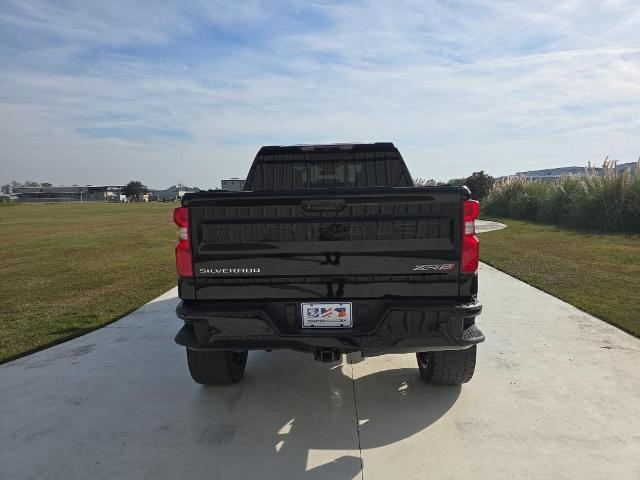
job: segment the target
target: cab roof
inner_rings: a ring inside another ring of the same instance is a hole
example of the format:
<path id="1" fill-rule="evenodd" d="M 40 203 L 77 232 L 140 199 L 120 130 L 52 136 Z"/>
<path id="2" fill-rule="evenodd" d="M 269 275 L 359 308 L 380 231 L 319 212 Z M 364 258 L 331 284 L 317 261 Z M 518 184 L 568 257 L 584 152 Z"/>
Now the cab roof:
<path id="1" fill-rule="evenodd" d="M 373 143 L 345 143 L 323 144 L 302 144 L 287 146 L 262 146 L 256 156 L 293 153 L 303 153 L 316 152 L 320 153 L 329 152 L 349 152 L 353 153 L 368 152 L 399 152 L 392 142 L 377 142 Z"/>

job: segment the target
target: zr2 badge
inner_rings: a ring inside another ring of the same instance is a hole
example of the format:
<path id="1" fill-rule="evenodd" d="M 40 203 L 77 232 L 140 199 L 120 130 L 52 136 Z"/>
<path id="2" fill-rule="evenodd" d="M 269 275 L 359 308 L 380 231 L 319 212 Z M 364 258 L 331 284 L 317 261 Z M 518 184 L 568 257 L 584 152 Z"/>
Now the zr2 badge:
<path id="1" fill-rule="evenodd" d="M 413 269 L 413 271 L 441 271 L 439 272 L 450 271 L 455 268 L 455 264 L 451 263 L 443 263 L 441 264 L 417 265 Z"/>

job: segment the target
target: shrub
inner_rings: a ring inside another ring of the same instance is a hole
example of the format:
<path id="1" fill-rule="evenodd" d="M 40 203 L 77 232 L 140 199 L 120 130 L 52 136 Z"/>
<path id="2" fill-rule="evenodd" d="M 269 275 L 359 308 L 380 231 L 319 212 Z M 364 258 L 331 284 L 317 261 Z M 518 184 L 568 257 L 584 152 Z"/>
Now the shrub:
<path id="1" fill-rule="evenodd" d="M 469 188 L 474 199 L 481 200 L 485 198 L 489 193 L 495 181 L 494 178 L 487 174 L 483 171 L 474 173 L 465 180 L 464 184 Z"/>
<path id="2" fill-rule="evenodd" d="M 483 203 L 483 208 L 486 213 L 493 215 L 534 220 L 539 218 L 540 210 L 547 200 L 549 193 L 549 185 L 541 182 L 536 182 L 528 181 L 522 177 L 515 177 L 504 182 L 496 184 L 491 190 Z"/>
<path id="3" fill-rule="evenodd" d="M 528 180 L 523 177 L 512 178 L 493 186 L 483 205 L 483 211 L 490 215 L 541 221 L 573 227 L 586 228 L 610 231 L 640 231 L 640 180 L 626 172 L 618 174 L 613 170 L 609 170 L 603 176 L 591 175 L 582 177 L 570 176 L 562 178 L 556 183 L 546 183 L 536 180 Z"/>

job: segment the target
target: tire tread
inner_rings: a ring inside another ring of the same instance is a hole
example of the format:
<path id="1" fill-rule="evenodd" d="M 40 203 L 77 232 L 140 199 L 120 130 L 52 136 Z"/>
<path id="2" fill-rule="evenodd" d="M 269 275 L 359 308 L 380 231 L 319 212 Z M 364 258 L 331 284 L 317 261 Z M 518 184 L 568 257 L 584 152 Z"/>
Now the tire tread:
<path id="1" fill-rule="evenodd" d="M 187 360 L 190 373 L 195 382 L 204 385 L 225 385 L 238 383 L 242 378 L 246 366 L 247 352 L 241 352 L 242 358 L 239 365 L 237 362 L 237 353 L 226 351 L 197 351 L 187 348 Z"/>
<path id="2" fill-rule="evenodd" d="M 476 345 L 469 348 L 461 350 L 451 350 L 431 352 L 423 352 L 417 354 L 418 363 L 421 377 L 428 383 L 446 385 L 457 385 L 469 382 L 472 378 L 475 370 L 476 360 Z M 427 355 L 427 367 L 425 368 L 421 361 L 421 355 Z"/>

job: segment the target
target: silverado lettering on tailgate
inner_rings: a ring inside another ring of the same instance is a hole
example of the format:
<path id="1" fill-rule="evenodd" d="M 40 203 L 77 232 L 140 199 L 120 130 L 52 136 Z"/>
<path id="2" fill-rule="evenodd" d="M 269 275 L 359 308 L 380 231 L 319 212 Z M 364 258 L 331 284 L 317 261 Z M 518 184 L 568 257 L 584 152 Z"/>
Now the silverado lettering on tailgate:
<path id="1" fill-rule="evenodd" d="M 260 273 L 260 268 L 254 268 L 248 267 L 250 268 L 200 268 L 199 271 L 200 274 L 233 274 Z"/>

